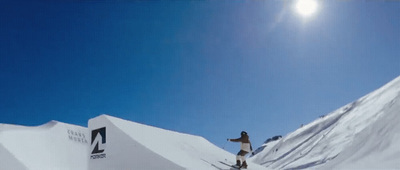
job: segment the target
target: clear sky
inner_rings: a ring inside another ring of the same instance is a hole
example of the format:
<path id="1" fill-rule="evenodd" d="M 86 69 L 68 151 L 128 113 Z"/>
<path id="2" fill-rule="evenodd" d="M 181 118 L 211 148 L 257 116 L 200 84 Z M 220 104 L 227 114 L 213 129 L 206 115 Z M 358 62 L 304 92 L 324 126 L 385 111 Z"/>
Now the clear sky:
<path id="1" fill-rule="evenodd" d="M 286 134 L 311 121 L 367 94 L 400 75 L 400 1 L 394 1 L 328 0 L 318 1 L 318 11 L 308 17 L 301 16 L 294 9 L 295 1 L 268 0 L 264 1 L 178 1 L 170 1 L 74 2 L 0 2 L 0 123 L 28 125 L 39 125 L 52 120 L 87 126 L 87 120 L 103 113 L 129 120 L 176 131 L 202 136 L 219 146 L 235 153 L 239 148 L 238 144 L 229 143 L 225 145 L 226 138 L 237 138 L 242 130 L 248 131 L 255 148 L 269 137 Z"/>

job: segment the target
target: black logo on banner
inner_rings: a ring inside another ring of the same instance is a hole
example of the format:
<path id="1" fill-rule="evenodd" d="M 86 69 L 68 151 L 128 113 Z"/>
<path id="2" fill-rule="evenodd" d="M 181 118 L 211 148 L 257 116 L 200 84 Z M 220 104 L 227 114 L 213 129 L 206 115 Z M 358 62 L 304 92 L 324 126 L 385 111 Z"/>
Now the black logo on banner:
<path id="1" fill-rule="evenodd" d="M 91 154 L 91 159 L 95 159 L 104 158 L 106 157 L 106 154 L 104 153 L 106 142 L 106 127 L 105 127 L 97 129 L 93 130 L 92 129 L 91 138 L 91 150 L 92 150 Z"/>

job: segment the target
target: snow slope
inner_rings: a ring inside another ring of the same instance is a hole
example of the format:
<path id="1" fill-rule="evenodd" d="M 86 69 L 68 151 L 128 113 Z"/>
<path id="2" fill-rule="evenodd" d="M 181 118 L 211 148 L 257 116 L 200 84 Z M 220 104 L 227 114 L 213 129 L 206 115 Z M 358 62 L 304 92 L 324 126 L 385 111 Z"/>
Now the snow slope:
<path id="1" fill-rule="evenodd" d="M 48 123 L 40 126 L 34 127 L 19 126 L 13 125 L 0 124 L 0 169 L 9 170 L 24 170 L 28 169 L 33 170 L 65 170 L 69 169 L 82 170 L 87 169 L 87 152 L 88 140 L 87 128 L 54 121 Z"/>
<path id="2" fill-rule="evenodd" d="M 380 169 L 384 168 L 395 169 L 400 169 L 400 76 L 379 89 L 337 110 L 306 125 L 284 137 L 272 147 L 264 149 L 255 156 L 250 160 L 271 169 L 303 169 L 307 168 L 318 169 Z"/>
<path id="3" fill-rule="evenodd" d="M 196 169 L 200 170 L 211 169 L 232 169 L 223 163 L 232 164 L 235 160 L 235 155 L 228 152 L 217 147 L 202 137 L 175 132 L 136 123 L 105 115 L 103 115 L 89 120 L 89 129 L 96 131 L 105 127 L 105 133 L 101 136 L 106 136 L 106 141 L 99 140 L 93 143 L 89 154 L 96 155 L 89 162 L 89 169 L 151 169 L 172 169 L 176 170 L 183 169 Z M 250 164 L 248 169 L 265 169 L 262 167 L 254 164 Z M 95 146 L 103 148 L 101 153 L 92 154 L 92 150 L 97 150 Z M 91 134 L 95 136 L 101 133 Z"/>
<path id="4" fill-rule="evenodd" d="M 0 124 L 0 170 L 103 170 L 124 170 L 128 169 L 149 170 L 164 170 L 169 169 L 173 170 L 186 169 L 194 170 L 217 169 L 232 169 L 229 165 L 234 164 L 235 159 L 235 155 L 219 148 L 202 137 L 170 131 L 158 128 L 140 124 L 105 115 L 102 115 L 89 120 L 89 128 L 72 125 L 54 121 L 48 123 L 40 126 L 34 127 Z M 265 169 L 266 168 L 255 164 L 249 163 L 249 170 Z"/>

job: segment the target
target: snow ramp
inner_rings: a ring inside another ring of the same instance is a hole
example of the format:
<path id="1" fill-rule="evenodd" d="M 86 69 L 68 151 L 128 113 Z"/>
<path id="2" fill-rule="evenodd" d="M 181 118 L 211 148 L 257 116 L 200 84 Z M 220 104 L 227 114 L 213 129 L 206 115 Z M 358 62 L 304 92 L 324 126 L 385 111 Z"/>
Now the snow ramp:
<path id="1" fill-rule="evenodd" d="M 142 169 L 161 170 L 169 169 L 173 170 L 186 169 L 196 169 L 200 170 L 215 169 L 232 169 L 225 164 L 233 164 L 236 156 L 214 145 L 202 137 L 170 131 L 133 122 L 105 115 L 102 115 L 89 120 L 89 126 L 91 137 L 89 153 L 90 157 L 89 164 L 89 170 L 129 169 Z M 249 169 L 263 169 L 263 167 L 251 164 Z"/>
<path id="2" fill-rule="evenodd" d="M 9 170 L 68 170 L 72 169 L 77 170 L 86 170 L 88 161 L 87 154 L 87 149 L 89 137 L 87 133 L 87 128 L 63 123 L 55 121 L 51 121 L 43 125 L 34 127 L 0 124 L 0 169 Z"/>

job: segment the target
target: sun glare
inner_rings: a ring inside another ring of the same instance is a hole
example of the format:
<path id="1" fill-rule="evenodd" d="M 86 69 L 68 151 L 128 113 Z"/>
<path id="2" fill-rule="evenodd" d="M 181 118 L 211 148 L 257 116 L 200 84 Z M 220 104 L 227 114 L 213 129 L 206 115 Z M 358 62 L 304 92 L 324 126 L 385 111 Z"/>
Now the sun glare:
<path id="1" fill-rule="evenodd" d="M 317 3 L 315 0 L 298 0 L 296 4 L 296 9 L 299 14 L 306 17 L 310 16 L 316 12 L 318 4 Z"/>

